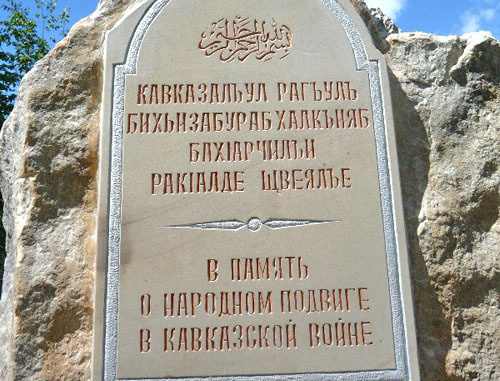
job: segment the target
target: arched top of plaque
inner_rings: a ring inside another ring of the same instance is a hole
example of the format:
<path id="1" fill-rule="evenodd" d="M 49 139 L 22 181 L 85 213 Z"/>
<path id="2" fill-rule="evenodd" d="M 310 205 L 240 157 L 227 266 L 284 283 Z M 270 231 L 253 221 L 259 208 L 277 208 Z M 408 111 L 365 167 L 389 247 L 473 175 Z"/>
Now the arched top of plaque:
<path id="1" fill-rule="evenodd" d="M 316 55 L 322 48 L 329 49 L 333 46 L 345 46 L 346 41 L 351 47 L 352 51 L 338 50 L 343 59 L 353 60 L 358 70 L 369 70 L 369 59 L 379 60 L 382 56 L 375 47 L 365 25 L 348 0 L 308 0 L 297 2 L 286 0 L 266 1 L 259 18 L 253 10 L 245 12 L 245 8 L 254 8 L 253 4 L 246 1 L 237 1 L 215 0 L 225 4 L 223 13 L 214 15 L 210 23 L 195 23 L 182 29 L 168 30 L 169 20 L 161 20 L 157 23 L 164 29 L 165 43 L 174 32 L 176 35 L 189 33 L 193 38 L 181 38 L 182 43 L 192 43 L 202 52 L 199 56 L 211 57 L 225 63 L 236 62 L 258 61 L 265 62 L 285 59 L 295 51 L 300 51 L 304 55 Z M 196 10 L 189 17 L 201 16 L 218 6 L 212 2 L 202 3 L 191 0 L 147 0 L 131 9 L 116 25 L 110 34 L 124 34 L 125 29 L 131 32 L 129 44 L 112 47 L 117 57 L 121 55 L 126 74 L 135 74 L 140 60 L 142 46 L 148 42 L 148 35 L 154 33 L 150 31 L 158 19 L 179 17 L 189 9 Z M 321 47 L 315 39 L 313 43 L 306 38 L 317 34 L 309 32 L 321 26 L 327 16 L 333 16 L 329 30 L 325 32 Z M 331 38 L 338 35 L 333 31 L 340 27 L 346 40 L 332 45 Z M 137 25 L 133 30 L 127 26 L 131 23 Z M 311 17 L 306 24 L 303 20 L 304 17 Z M 231 49 L 231 43 L 237 45 L 237 49 Z M 172 56 L 172 50 L 168 50 L 168 55 Z M 302 28 L 293 27 L 299 23 Z M 345 8 L 353 10 L 350 14 Z M 280 13 L 287 16 L 278 17 Z M 330 12 L 324 11 L 325 6 Z M 136 22 L 140 16 L 140 22 Z"/>

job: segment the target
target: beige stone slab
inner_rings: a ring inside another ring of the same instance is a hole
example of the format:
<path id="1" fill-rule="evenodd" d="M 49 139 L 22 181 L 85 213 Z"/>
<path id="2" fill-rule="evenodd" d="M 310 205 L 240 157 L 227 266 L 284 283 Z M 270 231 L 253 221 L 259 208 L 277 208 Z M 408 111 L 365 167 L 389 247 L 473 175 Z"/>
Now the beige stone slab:
<path id="1" fill-rule="evenodd" d="M 172 0 L 144 3 L 108 35 L 108 53 L 105 94 L 112 105 L 103 112 L 102 158 L 111 158 L 101 162 L 101 189 L 97 302 L 104 312 L 97 315 L 96 348 L 104 348 L 94 359 L 94 378 L 117 379 L 131 379 L 294 374 L 301 378 L 317 378 L 323 372 L 336 379 L 349 375 L 354 379 L 418 379 L 412 310 L 392 122 L 385 63 L 373 46 L 358 16 L 347 2 L 270 0 L 265 2 Z M 117 55 L 128 38 L 131 44 L 123 61 Z"/>

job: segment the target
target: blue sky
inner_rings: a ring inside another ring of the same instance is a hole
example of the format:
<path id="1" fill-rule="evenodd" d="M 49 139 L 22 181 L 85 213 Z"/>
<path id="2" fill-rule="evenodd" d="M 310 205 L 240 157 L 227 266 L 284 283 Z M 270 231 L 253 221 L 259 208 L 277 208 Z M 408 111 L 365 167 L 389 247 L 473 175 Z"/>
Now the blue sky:
<path id="1" fill-rule="evenodd" d="M 500 36 L 500 26 L 498 22 L 500 19 L 500 0 L 366 0 L 367 4 L 374 7 L 379 7 L 396 20 L 396 24 L 406 32 L 419 31 L 442 35 L 460 35 L 466 33 L 482 30 L 491 31 L 498 39 Z"/>
<path id="2" fill-rule="evenodd" d="M 500 39 L 500 0 L 365 0 L 369 6 L 379 7 L 396 21 L 396 24 L 406 32 L 419 31 L 442 35 L 456 35 L 481 30 L 491 31 L 496 37 Z M 99 0 L 59 0 L 58 8 L 62 10 L 66 6 L 71 7 L 71 15 L 70 26 L 91 13 L 97 6 Z M 23 3 L 28 6 L 33 6 L 34 0 L 24 0 Z M 0 3 L 6 1 L 0 0 Z"/>

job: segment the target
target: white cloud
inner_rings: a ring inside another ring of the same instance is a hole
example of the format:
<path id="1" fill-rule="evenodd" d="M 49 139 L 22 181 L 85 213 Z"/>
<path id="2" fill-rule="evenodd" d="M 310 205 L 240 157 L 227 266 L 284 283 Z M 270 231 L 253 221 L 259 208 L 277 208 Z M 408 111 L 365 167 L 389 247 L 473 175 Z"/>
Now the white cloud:
<path id="1" fill-rule="evenodd" d="M 495 17 L 495 9 L 484 9 L 479 12 L 481 17 L 488 21 L 492 21 Z"/>
<path id="2" fill-rule="evenodd" d="M 379 8 L 386 14 L 391 18 L 395 20 L 399 15 L 403 8 L 406 4 L 406 0 L 366 0 L 366 4 L 371 8 Z"/>
<path id="3" fill-rule="evenodd" d="M 461 32 L 462 34 L 474 32 L 484 29 L 486 29 L 485 25 L 489 22 L 494 20 L 497 12 L 498 6 L 497 9 L 493 8 L 489 8 L 476 10 L 466 10 L 461 16 L 461 23 L 462 21 Z"/>
<path id="4" fill-rule="evenodd" d="M 480 30 L 480 24 L 481 18 L 479 14 L 475 14 L 468 10 L 462 14 L 461 19 L 462 23 L 461 32 L 463 34 L 467 33 L 476 32 Z"/>

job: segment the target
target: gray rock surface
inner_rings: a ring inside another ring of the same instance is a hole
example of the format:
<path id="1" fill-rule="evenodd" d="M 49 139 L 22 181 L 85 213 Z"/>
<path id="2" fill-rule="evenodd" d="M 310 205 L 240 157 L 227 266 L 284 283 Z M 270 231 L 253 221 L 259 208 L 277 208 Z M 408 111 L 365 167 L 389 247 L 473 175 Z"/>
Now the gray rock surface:
<path id="1" fill-rule="evenodd" d="M 0 133 L 0 149 L 1 187 L 5 202 L 4 224 L 7 231 L 7 257 L 0 310 L 0 380 L 84 380 L 89 378 L 90 372 L 95 246 L 96 179 L 102 68 L 102 47 L 105 31 L 110 29 L 131 1 L 102 1 L 93 15 L 74 26 L 67 37 L 61 42 L 27 74 L 21 85 L 16 106 Z"/>
<path id="2" fill-rule="evenodd" d="M 390 66 L 404 200 L 411 259 L 421 371 L 425 380 L 495 380 L 500 378 L 500 324 L 499 299 L 500 233 L 499 210 L 500 205 L 498 164 L 500 160 L 500 43 L 483 32 L 460 37 L 439 37 L 421 33 L 400 33 L 395 25 L 375 10 L 372 17 L 363 2 L 353 1 L 370 29 L 377 47 L 386 54 Z M 87 380 L 90 370 L 95 247 L 96 181 L 102 65 L 102 46 L 104 35 L 134 0 L 102 0 L 95 14 L 74 26 L 70 33 L 23 80 L 16 106 L 0 134 L 0 185 L 6 202 L 4 220 L 7 232 L 7 257 L 0 311 L 0 380 Z"/>
<path id="3" fill-rule="evenodd" d="M 395 33 L 400 33 L 401 29 L 387 16 L 383 12 L 380 8 L 368 8 L 365 2 L 361 0 L 350 0 L 351 3 L 360 15 L 371 33 L 375 45 L 382 53 L 386 53 L 389 49 L 389 45 L 386 40 L 389 35 Z"/>
<path id="4" fill-rule="evenodd" d="M 455 377 L 470 380 L 494 380 L 500 378 L 500 319 L 499 302 L 500 280 L 499 164 L 500 158 L 500 43 L 485 32 L 456 37 L 438 37 L 421 33 L 391 34 L 387 40 L 390 46 L 387 57 L 394 76 L 393 89 L 400 161 L 411 254 L 414 291 L 416 298 L 416 316 L 422 374 L 425 379 L 443 379 Z"/>

